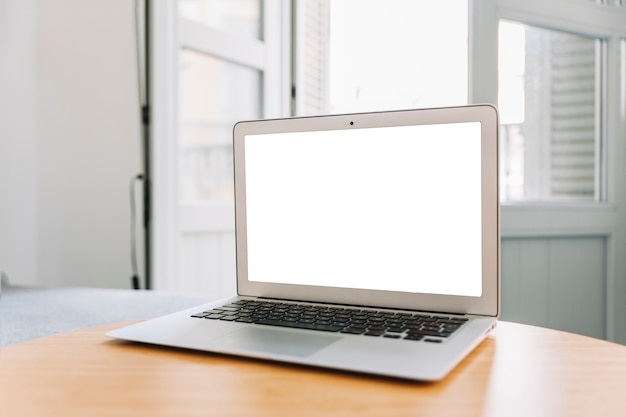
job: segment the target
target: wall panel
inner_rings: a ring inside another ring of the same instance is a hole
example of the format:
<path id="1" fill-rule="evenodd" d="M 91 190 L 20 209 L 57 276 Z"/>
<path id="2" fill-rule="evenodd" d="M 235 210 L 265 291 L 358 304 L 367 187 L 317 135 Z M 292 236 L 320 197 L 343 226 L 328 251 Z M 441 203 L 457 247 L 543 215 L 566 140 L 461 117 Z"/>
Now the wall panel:
<path id="1" fill-rule="evenodd" d="M 501 263 L 502 287 L 501 291 L 502 309 L 501 319 L 547 327 L 601 338 L 605 337 L 605 329 L 607 313 L 605 300 L 606 282 L 606 239 L 602 237 L 570 238 L 511 238 L 503 239 Z"/>

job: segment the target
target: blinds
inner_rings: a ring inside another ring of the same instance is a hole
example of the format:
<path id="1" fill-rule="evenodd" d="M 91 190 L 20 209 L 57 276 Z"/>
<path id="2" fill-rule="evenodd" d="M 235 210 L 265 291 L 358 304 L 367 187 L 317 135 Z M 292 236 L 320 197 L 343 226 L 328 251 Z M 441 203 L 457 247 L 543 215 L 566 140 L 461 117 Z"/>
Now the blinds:
<path id="1" fill-rule="evenodd" d="M 300 116 L 322 114 L 327 112 L 328 94 L 328 40 L 329 0 L 298 0 L 294 2 L 296 27 L 296 43 L 299 47 L 295 48 L 294 79 L 294 114 Z"/>
<path id="2" fill-rule="evenodd" d="M 596 43 L 594 39 L 557 32 L 551 32 L 552 67 L 551 98 L 550 108 L 552 116 L 551 129 L 551 150 L 550 154 L 551 194 L 555 197 L 567 196 L 576 198 L 593 199 L 596 193 L 596 166 L 597 120 L 596 89 L 598 84 L 596 80 Z"/>
<path id="3" fill-rule="evenodd" d="M 553 30 L 525 26 L 525 64 L 524 87 L 526 99 L 525 110 L 526 115 L 522 127 L 524 138 L 524 195 L 526 199 L 541 200 L 595 200 L 599 198 L 598 174 L 600 170 L 599 162 L 600 126 L 600 108 L 598 100 L 600 95 L 599 46 L 600 40 L 594 38 Z"/>

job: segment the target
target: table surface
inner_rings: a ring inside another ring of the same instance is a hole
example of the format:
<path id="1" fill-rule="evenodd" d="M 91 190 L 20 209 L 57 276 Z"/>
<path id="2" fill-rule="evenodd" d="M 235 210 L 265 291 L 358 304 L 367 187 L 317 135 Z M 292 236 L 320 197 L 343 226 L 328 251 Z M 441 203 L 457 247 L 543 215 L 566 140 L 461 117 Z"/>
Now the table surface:
<path id="1" fill-rule="evenodd" d="M 435 383 L 419 383 L 176 349 L 156 347 L 110 339 L 104 333 L 125 324 L 110 325 L 55 335 L 10 346 L 0 350 L 0 416 L 175 416 L 238 415 L 389 416 L 417 415 L 422 416 L 578 416 L 626 415 L 626 346 L 572 334 L 525 325 L 500 322 L 495 332 L 480 345 L 445 380 Z"/>

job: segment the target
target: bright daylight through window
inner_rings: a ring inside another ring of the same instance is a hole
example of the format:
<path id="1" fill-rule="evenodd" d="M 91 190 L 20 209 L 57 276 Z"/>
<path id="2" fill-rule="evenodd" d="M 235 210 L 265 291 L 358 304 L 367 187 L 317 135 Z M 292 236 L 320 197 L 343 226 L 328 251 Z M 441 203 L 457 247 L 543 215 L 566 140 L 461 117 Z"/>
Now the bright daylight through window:
<path id="1" fill-rule="evenodd" d="M 602 199 L 601 162 L 602 125 L 601 86 L 602 41 L 595 38 L 535 27 L 501 20 L 499 30 L 499 95 L 501 155 L 501 200 L 506 201 L 598 201 Z"/>
<path id="2" fill-rule="evenodd" d="M 232 165 L 232 126 L 239 120 L 261 118 L 261 94 L 262 74 L 258 70 L 224 60 L 209 53 L 186 48 L 180 50 L 180 94 L 179 98 L 180 114 L 179 137 L 179 196 L 182 201 L 233 201 Z M 260 38 L 261 20 L 261 9 L 259 0 L 181 0 L 178 5 L 182 17 L 235 36 L 256 39 Z"/>
<path id="3" fill-rule="evenodd" d="M 417 108 L 468 104 L 468 0 L 454 0 L 442 2 L 405 0 L 330 0 L 329 47 L 329 111 L 333 113 L 411 108 Z"/>

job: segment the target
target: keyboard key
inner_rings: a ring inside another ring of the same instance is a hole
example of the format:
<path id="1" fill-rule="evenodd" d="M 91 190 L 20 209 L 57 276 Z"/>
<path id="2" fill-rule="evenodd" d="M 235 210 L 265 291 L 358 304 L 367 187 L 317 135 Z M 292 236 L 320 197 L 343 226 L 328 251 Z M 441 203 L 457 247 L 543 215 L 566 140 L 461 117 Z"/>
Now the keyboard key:
<path id="1" fill-rule="evenodd" d="M 287 327 L 303 329 L 315 330 L 332 332 L 336 332 L 340 331 L 343 327 L 331 325 L 322 325 L 311 323 L 289 322 L 277 320 L 262 319 L 256 322 L 257 324 L 272 325 L 272 326 Z"/>
<path id="2" fill-rule="evenodd" d="M 407 329 L 403 327 L 391 327 L 387 329 L 388 334 L 389 333 L 404 333 Z"/>
<path id="3" fill-rule="evenodd" d="M 417 331 L 413 330 L 408 333 L 411 335 L 431 336 L 442 337 L 448 337 L 452 334 L 448 332 L 442 332 L 426 330 L 419 330 Z"/>
<path id="4" fill-rule="evenodd" d="M 253 319 L 248 317 L 240 317 L 234 320 L 237 322 L 250 323 L 254 323 L 256 320 Z"/>
<path id="5" fill-rule="evenodd" d="M 361 328 L 357 328 L 349 327 L 342 330 L 341 329 L 341 333 L 358 334 L 363 334 L 366 330 L 367 329 Z"/>

